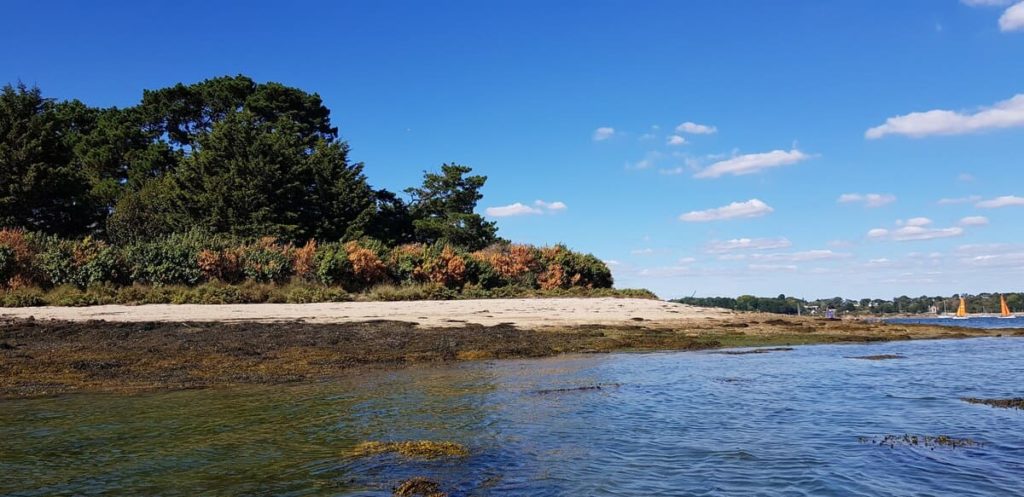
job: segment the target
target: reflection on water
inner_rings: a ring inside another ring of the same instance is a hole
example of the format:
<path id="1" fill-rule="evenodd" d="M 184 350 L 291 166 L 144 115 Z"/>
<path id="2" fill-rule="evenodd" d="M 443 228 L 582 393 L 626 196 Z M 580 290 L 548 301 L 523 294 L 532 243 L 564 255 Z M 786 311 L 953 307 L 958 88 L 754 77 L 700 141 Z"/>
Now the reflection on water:
<path id="1" fill-rule="evenodd" d="M 864 495 L 1010 495 L 1024 486 L 1024 412 L 963 403 L 959 397 L 1021 397 L 1024 374 L 1024 339 L 1006 338 L 801 347 L 789 352 L 733 356 L 698 352 L 612 355 L 464 364 L 366 373 L 360 377 L 312 385 L 189 391 L 132 396 L 86 395 L 0 402 L 0 495 L 310 495 L 385 496 L 408 476 L 427 476 L 440 481 L 452 495 L 687 495 L 691 494 Z M 408 461 L 388 455 L 353 460 L 345 454 L 361 440 L 447 439 L 467 445 L 473 453 L 463 460 Z M 858 443 L 858 437 L 891 434 L 946 434 L 985 442 L 978 448 L 880 447 Z M 877 362 L 844 358 L 851 355 L 902 354 L 906 359 Z M 617 387 L 541 394 L 537 391 L 599 384 Z"/>

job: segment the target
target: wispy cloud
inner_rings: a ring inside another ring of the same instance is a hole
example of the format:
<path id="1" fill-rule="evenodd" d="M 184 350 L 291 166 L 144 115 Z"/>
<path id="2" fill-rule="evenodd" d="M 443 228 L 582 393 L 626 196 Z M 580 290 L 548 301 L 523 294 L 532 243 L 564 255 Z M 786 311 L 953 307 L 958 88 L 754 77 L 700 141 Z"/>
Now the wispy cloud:
<path id="1" fill-rule="evenodd" d="M 952 205 L 970 203 L 974 203 L 980 201 L 982 197 L 975 195 L 970 196 L 951 198 L 942 198 L 936 202 L 940 205 Z"/>
<path id="2" fill-rule="evenodd" d="M 837 203 L 862 203 L 865 207 L 872 208 L 878 208 L 896 201 L 896 196 L 889 194 L 867 193 L 864 194 L 858 193 L 844 193 L 837 198 Z"/>
<path id="3" fill-rule="evenodd" d="M 1000 102 L 991 107 L 985 108 L 973 113 L 965 113 L 947 110 L 932 110 L 924 112 L 917 112 L 888 118 L 884 124 L 868 129 L 864 136 L 869 139 L 878 139 L 890 134 L 910 136 L 916 138 L 935 135 L 957 135 L 1011 127 L 1024 126 L 1024 94 L 1018 94 L 1011 98 Z M 1023 6 L 1024 2 L 1013 7 Z M 1021 13 L 1024 18 L 1024 6 Z"/>
<path id="4" fill-rule="evenodd" d="M 1006 32 L 1020 30 L 1024 29 L 1024 0 L 1006 9 L 999 19 L 1000 30 Z"/>
<path id="5" fill-rule="evenodd" d="M 918 225 L 908 225 L 900 228 L 891 230 L 883 228 L 878 228 L 870 230 L 867 234 L 868 238 L 879 239 L 888 239 L 896 241 L 919 241 L 961 236 L 965 233 L 962 227 L 936 228 L 930 228 Z"/>
<path id="6" fill-rule="evenodd" d="M 567 209 L 567 205 L 563 202 L 559 201 L 550 202 L 546 202 L 542 200 L 535 200 L 534 205 L 540 208 L 549 212 L 558 212 L 563 211 Z"/>
<path id="7" fill-rule="evenodd" d="M 763 216 L 774 211 L 774 209 L 762 201 L 756 198 L 743 202 L 734 202 L 722 207 L 685 213 L 679 216 L 680 220 L 686 222 L 704 222 L 745 218 L 750 218 Z"/>
<path id="8" fill-rule="evenodd" d="M 842 252 L 837 252 L 827 249 L 819 249 L 817 250 L 811 250 L 787 253 L 761 254 L 752 254 L 749 258 L 759 261 L 772 261 L 793 262 L 818 261 L 850 258 L 853 254 Z"/>
<path id="9" fill-rule="evenodd" d="M 645 154 L 644 158 L 638 161 L 632 162 L 627 162 L 624 169 L 631 170 L 645 170 L 651 168 L 658 162 L 662 160 L 665 156 L 663 153 L 656 151 L 652 151 Z"/>
<path id="10" fill-rule="evenodd" d="M 748 270 L 756 272 L 790 272 L 795 271 L 799 268 L 795 265 L 789 264 L 748 264 Z"/>
<path id="11" fill-rule="evenodd" d="M 675 128 L 676 132 L 680 133 L 697 134 L 713 134 L 717 132 L 717 128 L 714 126 L 699 124 L 691 122 L 684 122 Z"/>
<path id="12" fill-rule="evenodd" d="M 723 241 L 711 241 L 706 248 L 707 253 L 724 253 L 741 250 L 763 250 L 787 248 L 793 244 L 786 237 L 778 237 L 776 238 L 740 238 Z"/>
<path id="13" fill-rule="evenodd" d="M 546 202 L 542 200 L 536 200 L 532 205 L 528 205 L 518 202 L 504 206 L 489 207 L 485 209 L 486 216 L 495 217 L 508 217 L 530 215 L 539 215 L 547 213 L 554 213 L 563 211 L 567 209 L 567 205 L 563 202 L 559 201 L 551 202 Z"/>
<path id="14" fill-rule="evenodd" d="M 1007 207 L 1010 206 L 1024 206 L 1024 197 L 1015 196 L 1011 195 L 1012 196 L 1001 196 L 993 199 L 981 201 L 976 204 L 976 207 L 986 209 Z"/>
<path id="15" fill-rule="evenodd" d="M 961 0 L 961 3 L 973 7 L 999 6 L 1003 6 L 1008 5 L 1014 1 L 1012 0 Z"/>
<path id="16" fill-rule="evenodd" d="M 686 139 L 682 136 L 678 135 L 672 135 L 667 140 L 666 144 L 670 146 L 676 146 L 683 145 L 687 143 Z"/>
<path id="17" fill-rule="evenodd" d="M 989 219 L 984 216 L 969 216 L 961 219 L 959 224 L 963 226 L 984 226 L 989 224 Z"/>
<path id="18" fill-rule="evenodd" d="M 726 175 L 738 176 L 756 173 L 767 169 L 794 164 L 811 158 L 811 156 L 795 148 L 789 151 L 777 150 L 769 152 L 740 155 L 714 163 L 694 175 L 695 178 L 716 178 Z"/>
<path id="19" fill-rule="evenodd" d="M 603 141 L 609 139 L 615 135 L 615 129 L 611 127 L 598 127 L 593 133 L 592 137 L 593 141 Z"/>

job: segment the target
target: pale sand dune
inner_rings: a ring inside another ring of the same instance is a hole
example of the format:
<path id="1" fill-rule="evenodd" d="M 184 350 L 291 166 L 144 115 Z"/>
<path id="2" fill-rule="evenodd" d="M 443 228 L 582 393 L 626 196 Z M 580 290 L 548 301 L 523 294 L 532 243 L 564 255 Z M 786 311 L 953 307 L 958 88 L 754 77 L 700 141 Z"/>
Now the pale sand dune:
<path id="1" fill-rule="evenodd" d="M 609 325 L 641 324 L 653 326 L 669 326 L 706 318 L 726 318 L 735 315 L 728 310 L 701 308 L 655 300 L 607 298 L 545 298 L 541 299 L 506 299 L 439 301 L 324 303 L 308 304 L 156 305 L 122 306 L 0 308 L 0 317 L 70 320 L 98 320 L 134 322 L 153 321 L 176 322 L 231 321 L 257 321 L 264 322 L 301 320 L 313 323 L 336 323 L 387 320 L 414 322 L 431 327 L 460 326 L 465 323 L 488 325 L 511 323 L 522 328 L 535 328 L 598 324 Z"/>

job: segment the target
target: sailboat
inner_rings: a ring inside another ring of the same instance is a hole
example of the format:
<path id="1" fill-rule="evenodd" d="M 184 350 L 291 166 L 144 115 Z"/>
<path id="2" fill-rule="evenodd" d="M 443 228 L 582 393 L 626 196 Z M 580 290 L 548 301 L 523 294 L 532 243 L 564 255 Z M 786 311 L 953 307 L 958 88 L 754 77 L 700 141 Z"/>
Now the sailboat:
<path id="1" fill-rule="evenodd" d="M 1001 310 L 999 318 L 1002 319 L 1014 319 L 1016 316 L 1012 314 L 1005 300 L 1005 296 L 1001 295 L 1000 298 L 1000 302 Z"/>
<path id="2" fill-rule="evenodd" d="M 961 295 L 960 299 L 960 303 L 955 316 L 953 319 L 968 319 L 966 301 Z"/>

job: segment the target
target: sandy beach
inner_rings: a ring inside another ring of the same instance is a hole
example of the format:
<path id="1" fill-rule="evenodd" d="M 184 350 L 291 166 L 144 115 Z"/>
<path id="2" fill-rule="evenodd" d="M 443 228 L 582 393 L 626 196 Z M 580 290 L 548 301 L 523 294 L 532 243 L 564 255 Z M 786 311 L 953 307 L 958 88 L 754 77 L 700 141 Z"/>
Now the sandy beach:
<path id="1" fill-rule="evenodd" d="M 364 322 L 378 320 L 410 322 L 423 327 L 454 327 L 470 324 L 489 326 L 505 324 L 532 329 L 589 325 L 633 325 L 640 323 L 654 327 L 673 327 L 699 319 L 728 319 L 736 314 L 725 309 L 703 308 L 649 299 L 600 298 L 542 298 L 538 299 L 503 299 L 434 301 L 364 302 L 299 304 L 178 305 L 160 304 L 134 306 L 110 305 L 87 307 L 56 307 L 0 308 L 0 318 L 29 318 L 68 321 L 102 320 L 116 322 L 267 322 L 296 321 L 330 324 Z"/>

